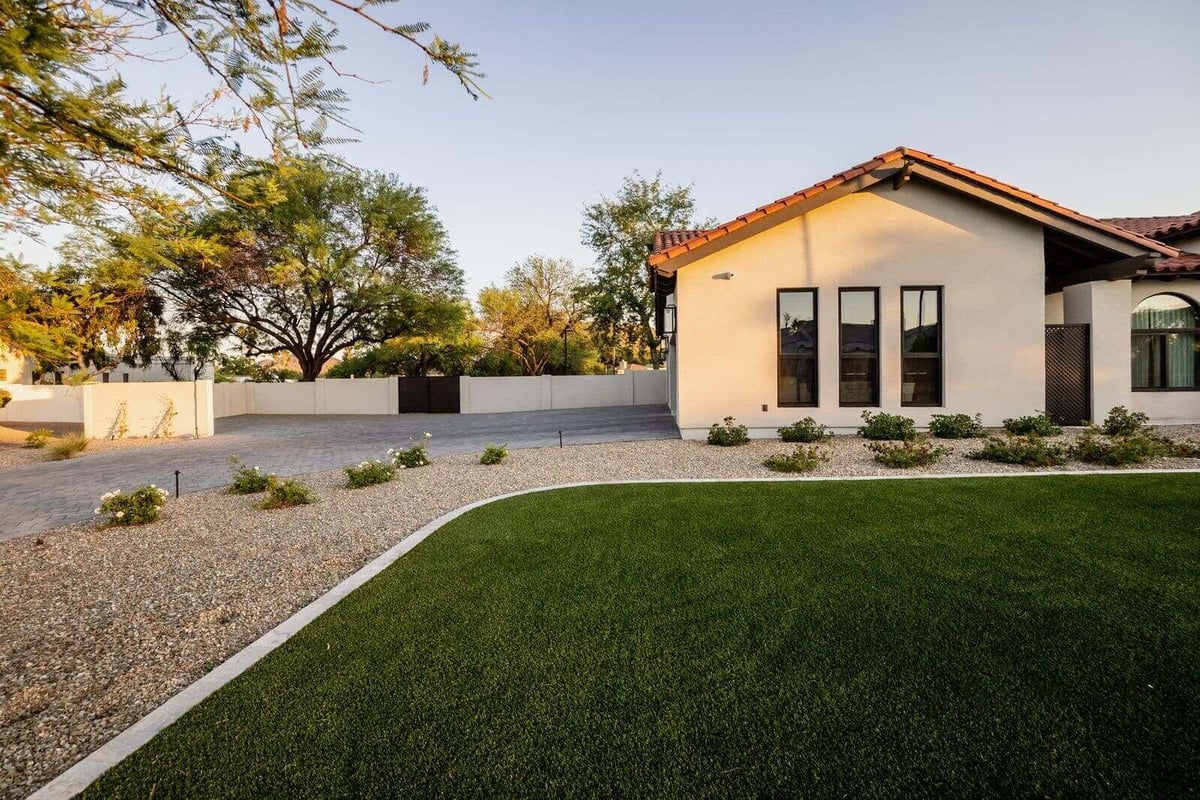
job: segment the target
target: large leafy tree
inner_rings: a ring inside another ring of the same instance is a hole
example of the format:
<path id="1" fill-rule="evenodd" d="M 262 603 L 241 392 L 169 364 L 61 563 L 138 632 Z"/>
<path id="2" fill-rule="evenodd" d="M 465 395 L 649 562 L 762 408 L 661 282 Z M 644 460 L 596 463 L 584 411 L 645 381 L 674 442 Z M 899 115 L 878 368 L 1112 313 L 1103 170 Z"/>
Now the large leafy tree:
<path id="1" fill-rule="evenodd" d="M 224 137 L 241 132 L 256 133 L 275 158 L 335 141 L 329 134 L 331 124 L 345 123 L 346 93 L 340 84 L 348 77 L 338 70 L 339 21 L 356 22 L 418 49 L 425 58 L 424 79 L 431 65 L 447 69 L 474 98 L 480 95 L 475 55 L 429 32 L 428 24 L 387 22 L 387 8 L 397 0 L 153 0 L 0 0 L 0 230 L 16 228 L 35 235 L 44 223 L 65 220 L 92 225 L 106 211 L 123 207 L 139 216 L 179 211 L 173 182 L 198 191 L 199 195 L 230 194 L 223 175 L 239 161 L 239 150 Z M 211 90 L 201 98 L 131 97 L 119 67 L 133 59 L 171 58 L 182 54 L 211 79 Z"/>
<path id="2" fill-rule="evenodd" d="M 589 346 L 580 291 L 586 279 L 584 273 L 569 260 L 534 255 L 513 266 L 506 274 L 503 286 L 487 286 L 479 293 L 480 325 L 492 351 L 504 354 L 504 358 L 490 359 L 498 364 L 517 363 L 524 375 L 540 375 L 547 371 L 564 372 L 583 371 L 589 358 L 594 356 Z M 566 364 L 562 357 L 562 338 L 565 330 L 567 334 L 568 351 Z"/>
<path id="3" fill-rule="evenodd" d="M 347 347 L 442 330 L 450 309 L 460 305 L 463 278 L 442 225 L 422 189 L 399 182 L 395 176 L 349 170 L 318 157 L 262 163 L 232 180 L 229 191 L 252 202 L 229 202 L 199 214 L 167 244 L 149 279 L 171 300 L 181 323 L 226 331 L 238 337 L 248 357 L 286 352 L 297 358 L 304 381 L 315 379 L 330 358 Z M 123 246 L 133 249 L 140 240 L 131 237 Z"/>
<path id="4" fill-rule="evenodd" d="M 594 281 L 584 292 L 597 333 L 603 341 L 602 349 L 615 356 L 628 351 L 637 358 L 650 358 L 657 367 L 659 360 L 653 324 L 654 298 L 647 280 L 646 259 L 656 233 L 664 230 L 693 228 L 695 208 L 690 186 L 669 186 L 658 173 L 652 180 L 635 173 L 626 178 L 616 196 L 585 206 L 581 241 L 596 254 Z"/>

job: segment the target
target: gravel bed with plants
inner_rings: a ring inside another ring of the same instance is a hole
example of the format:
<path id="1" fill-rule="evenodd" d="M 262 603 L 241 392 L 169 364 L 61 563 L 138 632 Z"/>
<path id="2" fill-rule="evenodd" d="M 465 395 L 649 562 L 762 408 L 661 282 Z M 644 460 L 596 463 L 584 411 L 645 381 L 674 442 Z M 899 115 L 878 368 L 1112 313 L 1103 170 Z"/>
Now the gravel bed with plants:
<path id="1" fill-rule="evenodd" d="M 347 472 L 335 471 L 302 476 L 316 502 L 267 511 L 263 495 L 207 491 L 168 501 L 158 521 L 132 528 L 80 524 L 0 544 L 0 614 L 6 629 L 0 644 L 0 796 L 22 798 L 423 524 L 468 502 L 525 488 L 584 481 L 690 478 L 763 478 L 775 475 L 762 464 L 772 456 L 815 445 L 820 455 L 806 474 L 820 476 L 1026 472 L 1027 468 L 967 459 L 965 454 L 979 448 L 982 440 L 936 440 L 948 450 L 935 465 L 898 470 L 877 463 L 860 436 L 842 435 L 811 446 L 759 439 L 740 446 L 718 447 L 699 442 L 665 440 L 512 451 L 481 464 L 479 455 L 441 457 L 422 467 L 423 451 L 394 454 L 395 478 L 356 489 L 347 488 Z M 1200 438 L 1200 425 L 1157 428 L 1156 433 L 1181 441 Z M 1200 459 L 1160 457 L 1143 465 L 1154 468 L 1198 468 Z M 1081 432 L 1070 429 L 1055 441 L 1072 442 Z M 1096 469 L 1071 460 L 1062 469 Z"/>

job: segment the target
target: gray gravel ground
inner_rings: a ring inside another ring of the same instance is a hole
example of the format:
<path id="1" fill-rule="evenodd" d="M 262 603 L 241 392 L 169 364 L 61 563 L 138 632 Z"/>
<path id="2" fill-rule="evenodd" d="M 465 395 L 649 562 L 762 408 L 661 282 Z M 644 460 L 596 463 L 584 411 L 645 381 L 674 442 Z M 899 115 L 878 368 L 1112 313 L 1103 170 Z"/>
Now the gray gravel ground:
<path id="1" fill-rule="evenodd" d="M 173 442 L 177 442 L 191 437 L 173 438 L 150 438 L 141 437 L 116 440 L 92 440 L 84 451 L 74 457 L 78 459 L 117 450 L 152 446 Z M 37 449 L 16 445 L 0 443 L 0 469 L 37 463 L 50 460 L 50 445 Z"/>
<path id="2" fill-rule="evenodd" d="M 567 482 L 623 479 L 764 477 L 772 474 L 760 465 L 765 456 L 792 448 L 777 441 L 755 441 L 745 447 L 717 448 L 694 442 L 663 440 L 514 451 L 502 466 L 482 467 L 475 456 L 447 456 L 425 468 L 403 471 L 393 483 L 359 490 L 344 490 L 340 471 L 305 476 L 320 498 L 316 505 L 271 512 L 255 510 L 256 498 L 207 491 L 171 501 L 161 521 L 141 528 L 103 530 L 83 524 L 0 543 L 0 615 L 5 633 L 0 643 L 0 797 L 25 796 L 430 519 L 469 502 L 518 489 Z M 859 437 L 843 436 L 825 446 L 833 456 L 814 475 L 862 475 L 895 473 L 872 462 Z M 954 451 L 928 473 L 1015 472 L 1022 469 L 964 459 L 975 443 L 950 442 Z M 1200 425 L 1161 429 L 1174 438 L 1198 438 Z M 1171 459 L 1148 465 L 1160 468 L 1196 468 L 1197 460 Z"/>

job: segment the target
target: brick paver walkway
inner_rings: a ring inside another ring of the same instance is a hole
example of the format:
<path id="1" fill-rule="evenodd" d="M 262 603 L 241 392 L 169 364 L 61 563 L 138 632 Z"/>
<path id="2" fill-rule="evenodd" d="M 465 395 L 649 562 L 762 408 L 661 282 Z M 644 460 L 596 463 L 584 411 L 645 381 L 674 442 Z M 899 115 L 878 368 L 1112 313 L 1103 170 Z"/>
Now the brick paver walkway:
<path id="1" fill-rule="evenodd" d="M 174 488 L 174 470 L 179 469 L 182 493 L 225 485 L 230 478 L 229 457 L 236 454 L 250 465 L 285 476 L 340 468 L 370 457 L 382 457 L 389 447 L 404 447 L 427 432 L 434 434 L 427 447 L 431 455 L 481 451 L 489 443 L 507 444 L 511 448 L 557 445 L 560 429 L 567 444 L 679 437 L 666 407 L 648 406 L 470 415 L 320 416 L 241 416 L 217 420 L 217 435 L 207 439 L 122 450 L 60 462 L 50 462 L 0 469 L 0 540 L 33 533 L 92 517 L 100 495 L 114 489 L 129 489 L 148 484 Z"/>

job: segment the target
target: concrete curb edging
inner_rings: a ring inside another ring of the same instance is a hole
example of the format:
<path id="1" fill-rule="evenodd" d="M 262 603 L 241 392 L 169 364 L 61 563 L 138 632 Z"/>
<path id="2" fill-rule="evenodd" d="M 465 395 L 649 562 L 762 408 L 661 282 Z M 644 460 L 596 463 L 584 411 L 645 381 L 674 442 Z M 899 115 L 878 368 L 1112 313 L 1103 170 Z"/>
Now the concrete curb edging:
<path id="1" fill-rule="evenodd" d="M 29 800 L 64 800 L 76 795 L 206 698 L 240 675 L 352 592 L 362 586 L 452 520 L 485 505 L 519 496 L 563 489 L 597 486 L 622 485 L 712 483 L 785 483 L 852 481 L 986 478 L 1026 478 L 1105 475 L 1167 474 L 1200 474 L 1200 469 L 1111 469 L 1093 470 L 995 473 L 863 475 L 859 476 L 775 476 L 740 478 L 677 478 L 572 482 L 519 490 L 474 501 L 437 517 L 403 539 L 252 643 L 191 684 L 31 795 Z"/>

